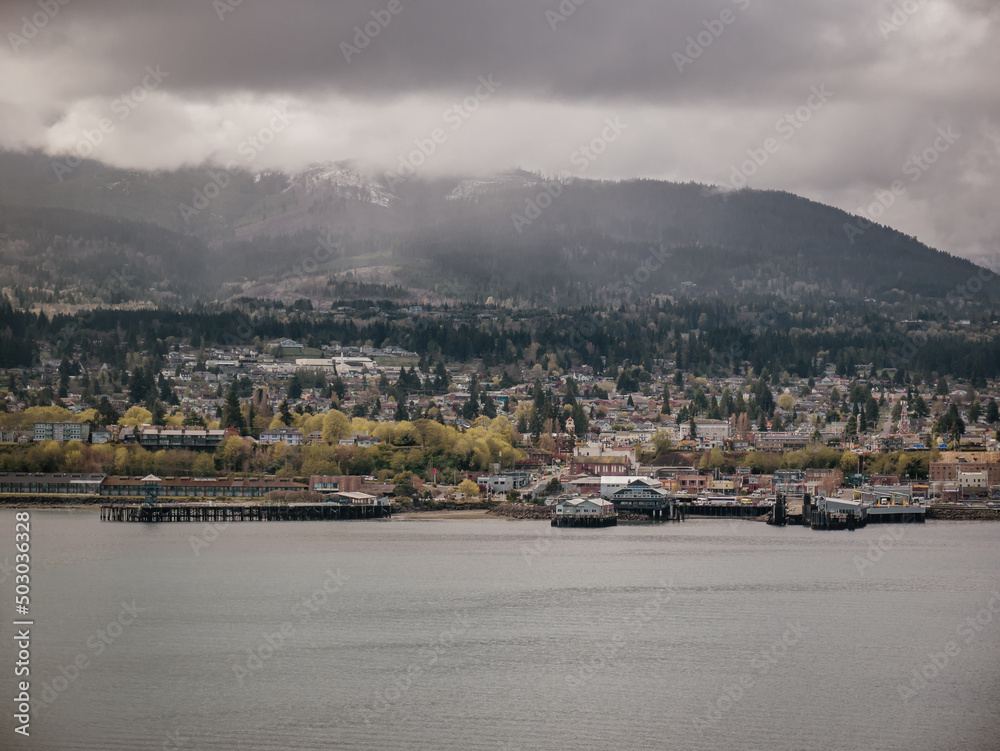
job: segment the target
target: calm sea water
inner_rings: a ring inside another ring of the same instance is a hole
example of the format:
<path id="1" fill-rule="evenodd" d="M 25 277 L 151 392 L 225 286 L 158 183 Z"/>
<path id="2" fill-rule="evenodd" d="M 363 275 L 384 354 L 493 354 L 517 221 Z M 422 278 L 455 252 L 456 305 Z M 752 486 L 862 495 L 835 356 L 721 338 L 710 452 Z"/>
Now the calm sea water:
<path id="1" fill-rule="evenodd" d="M 149 526 L 101 523 L 93 511 L 32 511 L 32 692 L 35 703 L 30 740 L 13 733 L 13 577 L 0 584 L 4 621 L 0 749 L 245 749 L 255 751 L 295 749 L 760 749 L 770 751 L 1000 749 L 1000 587 L 1000 524 L 938 523 L 900 527 L 826 533 L 740 521 L 702 521 L 596 530 L 553 530 L 544 522 L 402 518 L 371 522 Z M 14 512 L 0 511 L 0 561 L 13 562 Z"/>

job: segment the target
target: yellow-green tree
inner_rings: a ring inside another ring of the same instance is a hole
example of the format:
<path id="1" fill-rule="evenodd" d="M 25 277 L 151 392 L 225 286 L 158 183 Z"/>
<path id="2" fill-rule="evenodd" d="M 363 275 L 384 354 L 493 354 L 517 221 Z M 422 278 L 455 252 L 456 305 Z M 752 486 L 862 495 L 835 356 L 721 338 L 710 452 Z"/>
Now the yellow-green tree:
<path id="1" fill-rule="evenodd" d="M 464 479 L 457 487 L 457 492 L 466 496 L 467 497 L 477 497 L 480 492 L 479 486 L 474 482 L 468 479 Z"/>
<path id="2" fill-rule="evenodd" d="M 346 415 L 338 410 L 331 410 L 323 417 L 322 424 L 322 435 L 324 440 L 329 444 L 337 444 L 341 439 L 350 435 L 351 429 L 351 419 Z"/>
<path id="3" fill-rule="evenodd" d="M 194 460 L 191 468 L 192 476 L 197 477 L 214 477 L 216 473 L 215 461 L 212 455 L 208 453 L 199 453 Z"/>
<path id="4" fill-rule="evenodd" d="M 152 413 L 148 410 L 140 406 L 131 406 L 119 422 L 120 426 L 138 426 L 150 424 L 152 420 Z"/>
<path id="5" fill-rule="evenodd" d="M 839 465 L 845 476 L 849 476 L 854 474 L 858 471 L 859 462 L 858 455 L 851 451 L 844 451 L 840 460 Z"/>

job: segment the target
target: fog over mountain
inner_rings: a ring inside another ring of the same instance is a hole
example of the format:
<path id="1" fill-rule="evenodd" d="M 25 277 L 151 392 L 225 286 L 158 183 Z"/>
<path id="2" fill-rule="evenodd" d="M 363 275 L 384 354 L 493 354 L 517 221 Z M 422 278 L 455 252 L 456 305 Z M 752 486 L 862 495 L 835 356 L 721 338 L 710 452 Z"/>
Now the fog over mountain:
<path id="1" fill-rule="evenodd" d="M 211 161 L 258 172 L 298 173 L 312 164 L 354 160 L 368 172 L 397 171 L 410 165 L 423 177 L 496 174 L 517 167 L 536 173 L 607 179 L 647 178 L 784 190 L 852 212 L 862 207 L 881 221 L 946 252 L 983 259 L 997 251 L 1000 229 L 996 197 L 1000 176 L 1000 98 L 998 90 L 1000 6 L 992 0 L 848 0 L 836 4 L 782 0 L 714 0 L 710 2 L 625 0 L 469 2 L 465 0 L 346 0 L 338 3 L 181 0 L 174 2 L 11 0 L 0 5 L 0 146 L 18 150 L 38 148 L 54 160 L 90 156 L 121 168 L 175 169 Z M 609 117 L 622 125 L 614 141 L 603 138 Z M 420 143 L 433 146 L 412 160 Z M 592 148 L 593 159 L 579 157 L 582 148 Z"/>
<path id="2" fill-rule="evenodd" d="M 16 299 L 79 304 L 142 301 L 176 303 L 250 296 L 291 301 L 306 297 L 323 307 L 339 296 L 367 296 L 412 301 L 506 300 L 513 304 L 619 304 L 658 296 L 711 298 L 774 296 L 821 300 L 870 298 L 888 303 L 948 300 L 968 280 L 992 281 L 992 274 L 889 228 L 867 223 L 839 210 L 784 192 L 746 189 L 722 192 L 710 185 L 647 180 L 605 181 L 550 177 L 521 170 L 483 175 L 427 177 L 364 170 L 352 162 L 321 163 L 295 173 L 249 171 L 216 165 L 173 171 L 122 170 L 84 160 L 60 180 L 52 176 L 46 154 L 0 153 L 0 256 L 5 266 L 4 283 Z M 991 303 L 995 283 L 976 294 L 980 304 Z"/>

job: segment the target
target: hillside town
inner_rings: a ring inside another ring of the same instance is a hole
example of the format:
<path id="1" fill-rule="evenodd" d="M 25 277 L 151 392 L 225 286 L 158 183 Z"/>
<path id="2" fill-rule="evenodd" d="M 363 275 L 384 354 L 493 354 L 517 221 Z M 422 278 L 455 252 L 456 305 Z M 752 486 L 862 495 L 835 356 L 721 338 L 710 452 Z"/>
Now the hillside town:
<path id="1" fill-rule="evenodd" d="M 333 343 L 317 350 L 285 337 L 254 347 L 195 348 L 185 341 L 171 344 L 155 371 L 140 352 L 131 371 L 116 373 L 107 363 L 67 357 L 43 357 L 36 368 L 5 370 L 0 417 L 2 492 L 13 492 L 36 472 L 86 476 L 77 486 L 116 496 L 145 474 L 176 479 L 169 494 L 237 496 L 256 487 L 253 497 L 322 490 L 432 499 L 489 497 L 508 500 L 598 491 L 602 477 L 647 477 L 672 493 L 752 498 L 773 493 L 775 478 L 785 472 L 813 493 L 830 494 L 845 486 L 910 484 L 918 496 L 953 502 L 988 501 L 1000 497 L 999 384 L 949 383 L 946 376 L 929 382 L 863 364 L 850 379 L 829 364 L 818 379 L 766 373 L 710 378 L 685 374 L 671 360 L 595 373 L 589 365 L 560 370 L 555 363 L 519 367 L 446 364 L 396 346 L 343 347 Z M 191 478 L 231 478 L 210 486 Z M 267 477 L 282 478 L 283 485 L 259 481 Z"/>

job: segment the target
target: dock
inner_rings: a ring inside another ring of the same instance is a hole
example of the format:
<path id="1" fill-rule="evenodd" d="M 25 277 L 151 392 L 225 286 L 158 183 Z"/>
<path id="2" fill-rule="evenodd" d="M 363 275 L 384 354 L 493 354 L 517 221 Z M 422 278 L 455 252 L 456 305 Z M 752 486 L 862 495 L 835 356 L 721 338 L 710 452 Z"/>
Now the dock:
<path id="1" fill-rule="evenodd" d="M 556 527 L 576 527 L 599 528 L 617 526 L 618 522 L 618 515 L 608 516 L 583 516 L 564 515 L 560 516 L 553 516 L 551 520 L 551 526 Z"/>
<path id="2" fill-rule="evenodd" d="M 734 504 L 730 505 L 712 504 L 678 503 L 679 517 L 682 521 L 686 517 L 741 518 L 755 519 L 767 514 L 772 510 L 772 506 L 761 506 L 749 504 Z"/>
<path id="3" fill-rule="evenodd" d="M 291 503 L 287 504 L 178 503 L 174 504 L 160 503 L 126 503 L 102 505 L 100 509 L 101 521 L 116 522 L 159 523 L 175 522 L 179 523 L 244 522 L 331 521 L 392 518 L 392 507 L 388 504 Z"/>

